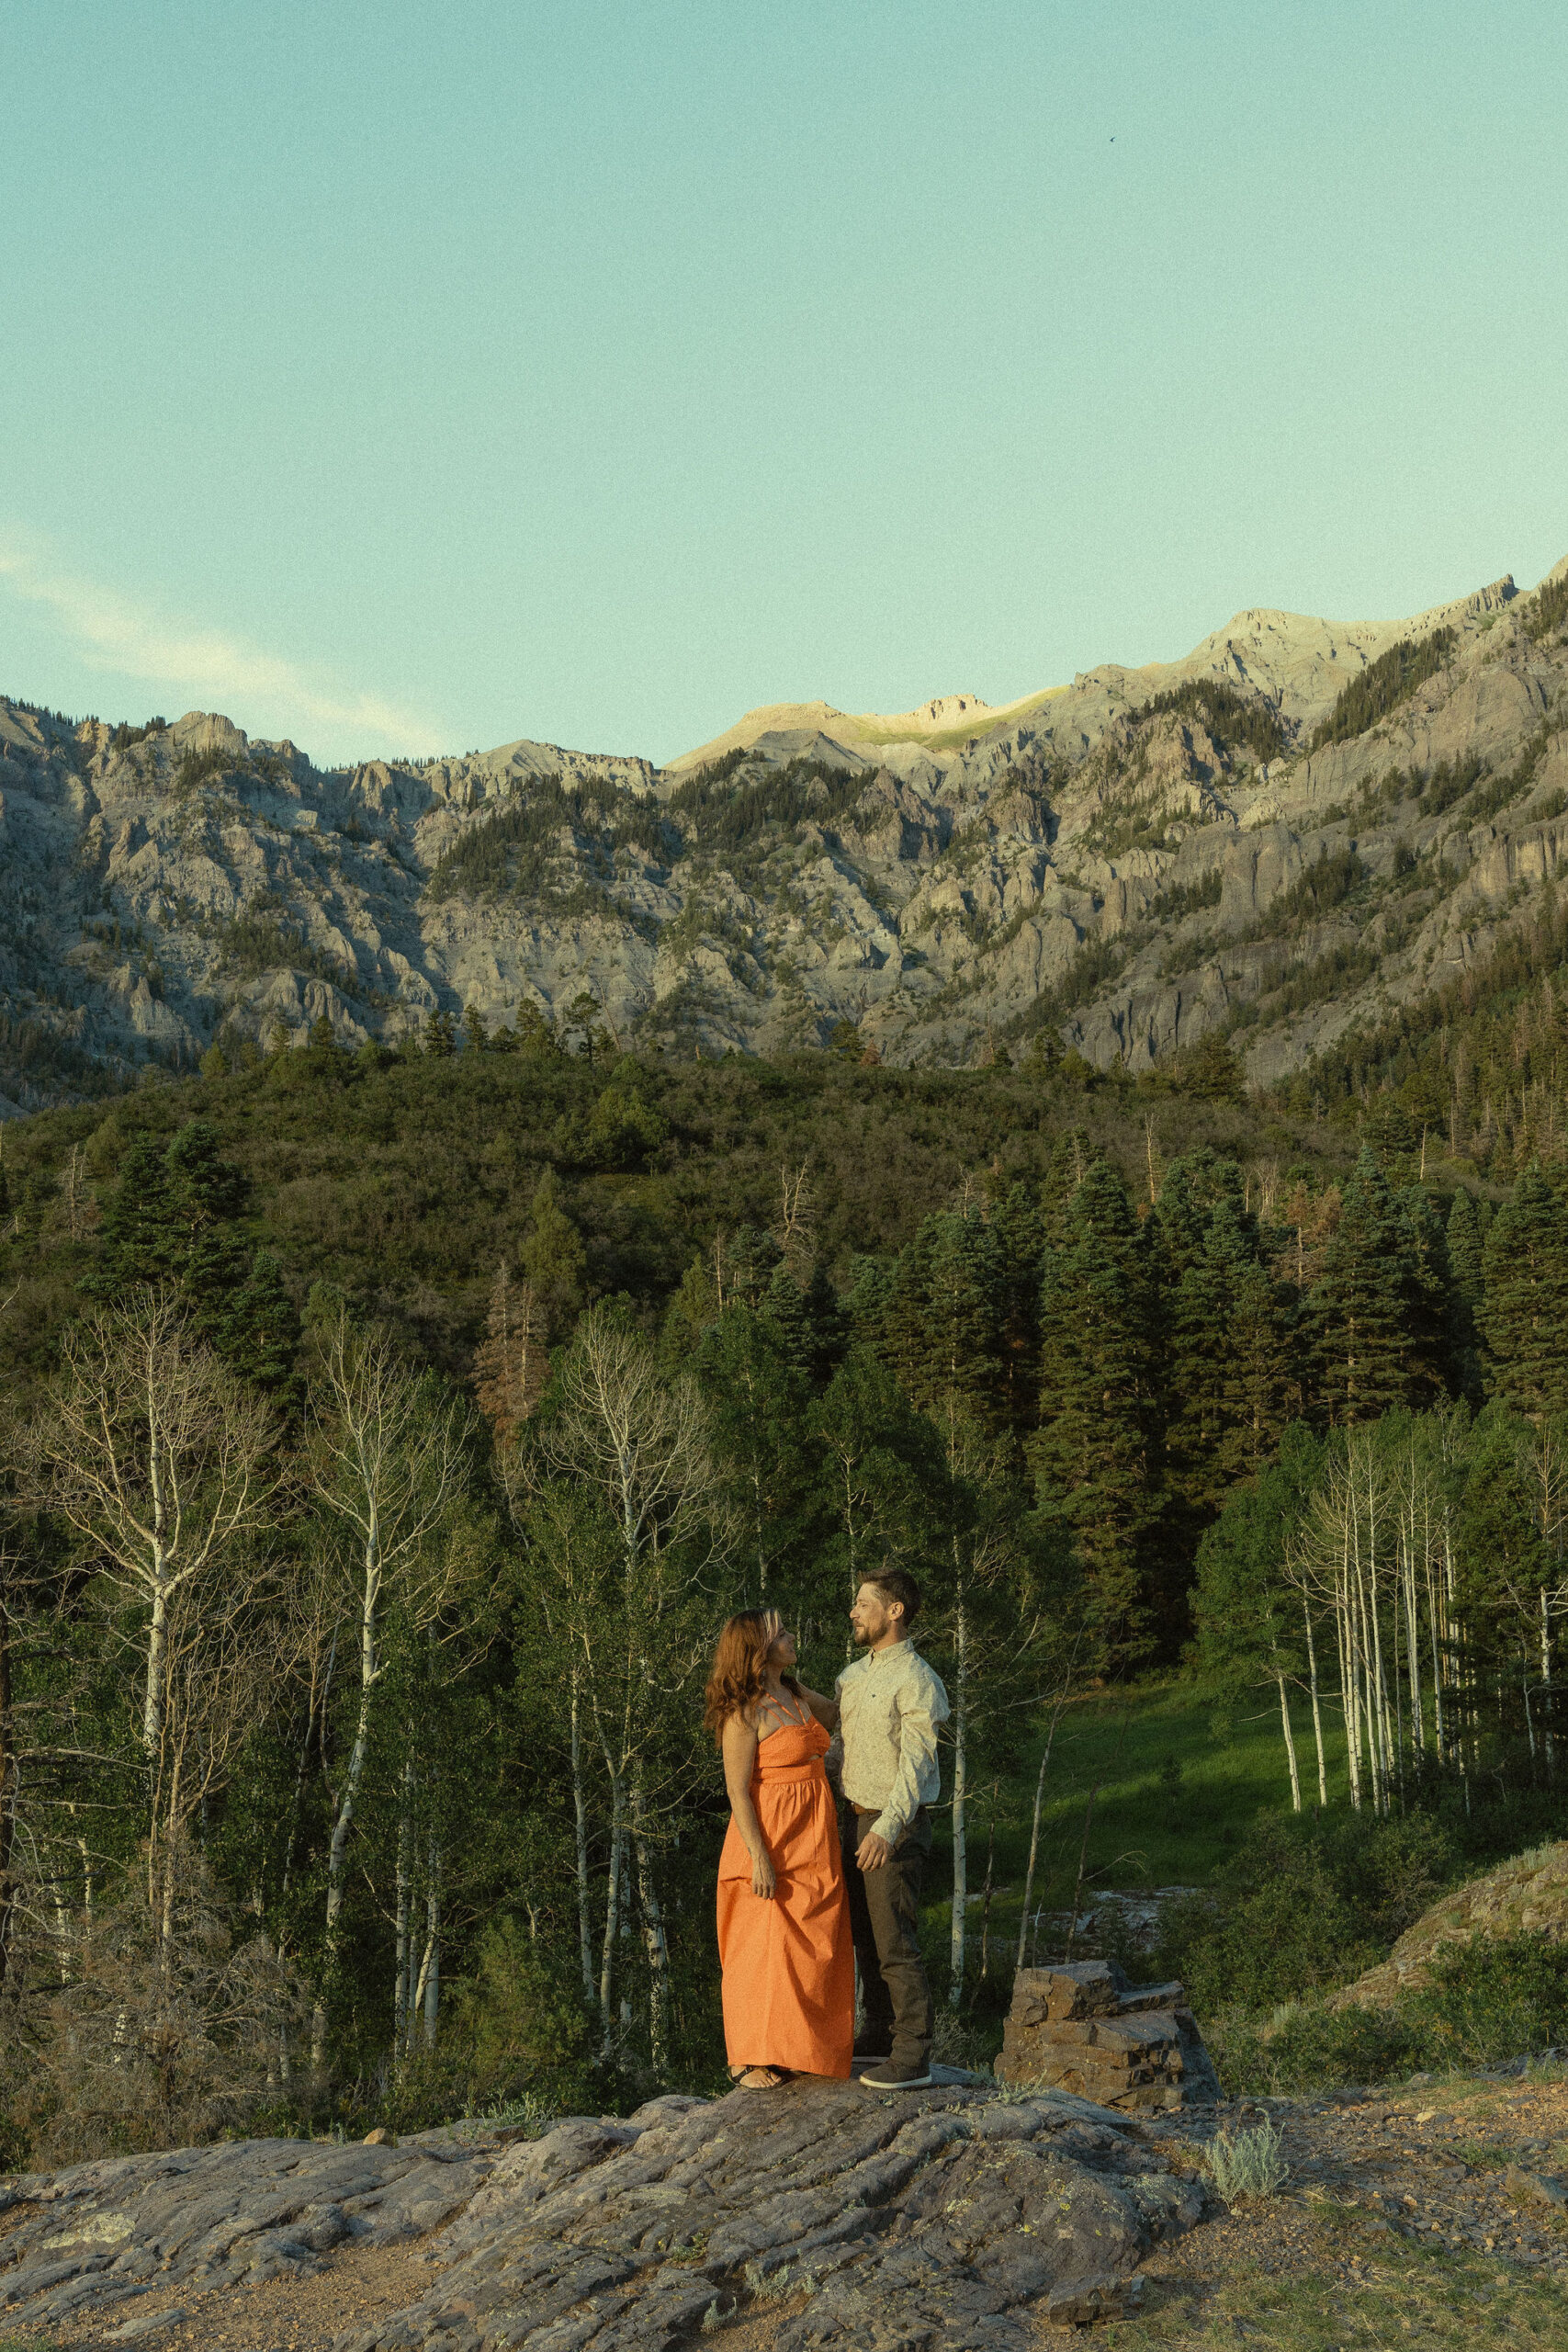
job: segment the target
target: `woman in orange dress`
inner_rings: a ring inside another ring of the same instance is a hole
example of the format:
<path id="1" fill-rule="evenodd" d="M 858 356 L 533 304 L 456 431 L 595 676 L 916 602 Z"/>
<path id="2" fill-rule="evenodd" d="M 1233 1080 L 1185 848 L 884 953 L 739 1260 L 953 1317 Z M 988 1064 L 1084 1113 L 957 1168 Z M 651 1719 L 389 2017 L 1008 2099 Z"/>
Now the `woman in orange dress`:
<path id="1" fill-rule="evenodd" d="M 795 2072 L 846 2079 L 851 2075 L 853 2032 L 853 1956 L 834 1800 L 823 1766 L 838 1706 L 797 1681 L 795 1642 L 775 1611 L 749 1611 L 729 1618 L 720 1635 L 706 1691 L 705 1722 L 720 1747 L 732 1813 L 718 1868 L 717 1920 L 726 2037 L 731 2074 L 745 2089 L 772 2088 Z"/>

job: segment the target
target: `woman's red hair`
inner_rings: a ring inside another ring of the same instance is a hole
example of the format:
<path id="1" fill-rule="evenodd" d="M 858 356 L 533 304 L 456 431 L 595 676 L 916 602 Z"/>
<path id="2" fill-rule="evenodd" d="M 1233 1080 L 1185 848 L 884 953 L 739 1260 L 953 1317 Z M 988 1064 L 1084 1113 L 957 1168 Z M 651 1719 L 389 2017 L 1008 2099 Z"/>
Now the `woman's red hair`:
<path id="1" fill-rule="evenodd" d="M 772 1610 L 747 1610 L 729 1617 L 720 1632 L 705 1694 L 704 1724 L 721 1745 L 724 1727 L 729 1717 L 758 1705 L 768 1691 L 766 1658 L 782 1628 L 778 1613 Z M 796 1688 L 794 1676 L 781 1678 L 791 1689 Z"/>

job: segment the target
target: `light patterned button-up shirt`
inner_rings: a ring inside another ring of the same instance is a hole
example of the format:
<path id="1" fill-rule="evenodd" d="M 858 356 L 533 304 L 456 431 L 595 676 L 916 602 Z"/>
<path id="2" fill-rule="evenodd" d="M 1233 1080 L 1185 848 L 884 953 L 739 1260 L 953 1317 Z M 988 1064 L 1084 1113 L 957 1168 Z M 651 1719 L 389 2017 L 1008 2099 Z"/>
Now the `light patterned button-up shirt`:
<path id="1" fill-rule="evenodd" d="M 896 1845 L 921 1805 L 935 1803 L 941 1790 L 936 1732 L 951 1712 L 943 1684 L 930 1666 L 906 1639 L 857 1659 L 838 1677 L 835 1693 L 841 1711 L 839 1736 L 842 1747 L 840 1784 L 844 1797 L 854 1805 L 880 1808 L 871 1832 Z"/>

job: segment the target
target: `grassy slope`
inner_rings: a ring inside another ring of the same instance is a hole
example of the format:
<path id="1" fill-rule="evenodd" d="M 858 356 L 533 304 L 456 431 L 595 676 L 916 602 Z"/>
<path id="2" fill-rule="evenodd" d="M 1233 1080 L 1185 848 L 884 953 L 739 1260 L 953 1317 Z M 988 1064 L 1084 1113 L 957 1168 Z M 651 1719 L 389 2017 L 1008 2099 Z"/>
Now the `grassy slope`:
<path id="1" fill-rule="evenodd" d="M 1245 2344 L 1269 2352 L 1376 2352 L 1394 2345 L 1419 2346 L 1427 2352 L 1461 2352 L 1476 2345 L 1511 2347 L 1511 2352 L 1550 2352 L 1568 2339 L 1568 2291 L 1559 2278 L 1499 2267 L 1496 2255 L 1439 2255 L 1393 2240 L 1353 2210 L 1326 2205 L 1314 2214 L 1317 2267 L 1280 2277 L 1265 2256 L 1203 2281 L 1209 2291 L 1156 2282 L 1143 2314 L 1094 2330 L 1103 2352 L 1229 2352 Z M 1042 2348 L 1062 2341 L 1061 2331 L 1040 2322 L 1037 2339 Z"/>
<path id="2" fill-rule="evenodd" d="M 1032 1909 L 1066 1913 L 1073 1905 L 1089 1795 L 1098 1786 L 1084 1868 L 1086 1901 L 1099 1889 L 1130 1893 L 1173 1885 L 1211 1885 L 1260 1812 L 1289 1808 L 1291 1794 L 1278 1707 L 1267 1692 L 1217 1736 L 1213 1694 L 1199 1683 L 1171 1675 L 1133 1686 L 1088 1692 L 1065 1709 L 1056 1731 L 1047 1779 Z M 1029 1838 L 1029 1814 L 1048 1719 L 1042 1715 L 1021 1738 L 1002 1774 L 997 1817 L 991 1933 L 1009 1952 L 1016 1948 Z M 928 1948 L 945 1956 L 953 1854 L 946 1808 L 940 1817 L 925 1907 Z M 993 1811 L 991 1780 L 977 1771 L 968 1798 L 969 1885 L 973 1895 L 983 1885 Z M 1299 1704 L 1292 1715 L 1305 1804 L 1315 1798 L 1315 1764 L 1309 1713 Z M 1330 1802 L 1344 1797 L 1343 1728 L 1325 1719 Z M 1043 1928 L 1040 1957 L 1053 1949 Z M 944 1796 L 952 1782 L 944 1759 Z"/>
<path id="3" fill-rule="evenodd" d="M 1057 1736 L 1043 1815 L 1042 1852 L 1051 1869 L 1052 1901 L 1064 1907 L 1070 1903 L 1089 1789 L 1100 1783 L 1089 1842 L 1087 1876 L 1091 1883 L 1124 1889 L 1173 1884 L 1207 1885 L 1228 1858 L 1237 1840 L 1262 1809 L 1289 1807 L 1291 1794 L 1278 1707 L 1269 1692 L 1230 1725 L 1226 1738 L 1214 1736 L 1213 1695 L 1201 1686 L 1174 1679 L 1090 1696 L 1065 1713 Z M 1305 1802 L 1314 1792 L 1310 1720 L 1298 1709 L 1294 1725 Z M 1325 1723 L 1331 1797 L 1343 1792 L 1343 1736 Z"/>

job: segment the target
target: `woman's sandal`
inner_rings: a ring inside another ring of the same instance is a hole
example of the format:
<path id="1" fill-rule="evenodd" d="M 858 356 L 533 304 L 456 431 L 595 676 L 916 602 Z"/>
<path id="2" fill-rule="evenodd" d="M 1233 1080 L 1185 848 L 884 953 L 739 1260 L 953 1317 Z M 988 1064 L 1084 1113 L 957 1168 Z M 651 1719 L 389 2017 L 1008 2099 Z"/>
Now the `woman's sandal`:
<path id="1" fill-rule="evenodd" d="M 737 2087 L 754 2091 L 780 2087 L 788 2078 L 787 2071 L 766 2065 L 759 2065 L 741 2070 L 732 2070 L 732 2078 Z"/>

